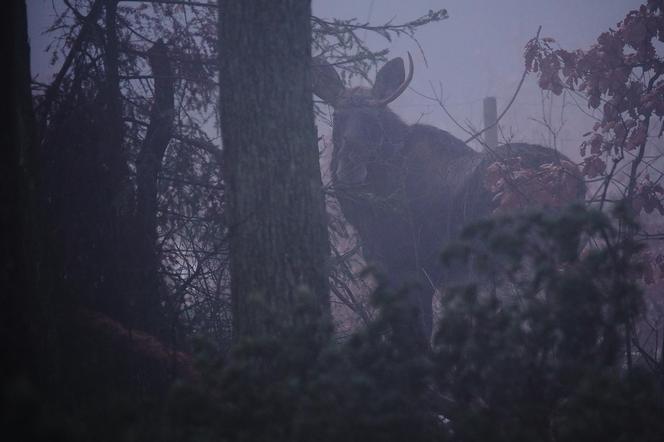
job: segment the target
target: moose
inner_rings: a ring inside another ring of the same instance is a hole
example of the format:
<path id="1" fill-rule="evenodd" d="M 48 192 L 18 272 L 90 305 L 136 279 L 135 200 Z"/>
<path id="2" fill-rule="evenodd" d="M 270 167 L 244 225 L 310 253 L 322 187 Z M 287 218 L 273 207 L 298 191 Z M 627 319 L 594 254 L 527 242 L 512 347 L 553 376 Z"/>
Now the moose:
<path id="1" fill-rule="evenodd" d="M 440 254 L 444 247 L 456 239 L 465 225 L 491 215 L 496 205 L 495 195 L 486 184 L 488 169 L 498 160 L 518 158 L 521 163 L 534 168 L 568 159 L 555 150 L 543 146 L 520 143 L 508 143 L 481 154 L 444 130 L 424 124 L 407 125 L 387 106 L 404 92 L 412 80 L 414 71 L 412 57 L 408 53 L 409 69 L 407 77 L 402 57 L 391 59 L 377 73 L 373 86 L 346 88 L 333 66 L 317 58 L 313 68 L 314 93 L 333 108 L 332 158 L 330 163 L 332 183 L 344 217 L 354 228 L 359 236 L 364 259 L 381 269 L 389 286 L 395 289 L 408 286 L 407 297 L 417 316 L 414 328 L 427 343 L 431 335 L 433 322 L 432 300 L 435 289 L 451 283 L 464 271 L 444 270 L 440 262 Z M 585 195 L 585 187 L 581 179 L 573 194 L 580 200 Z"/>

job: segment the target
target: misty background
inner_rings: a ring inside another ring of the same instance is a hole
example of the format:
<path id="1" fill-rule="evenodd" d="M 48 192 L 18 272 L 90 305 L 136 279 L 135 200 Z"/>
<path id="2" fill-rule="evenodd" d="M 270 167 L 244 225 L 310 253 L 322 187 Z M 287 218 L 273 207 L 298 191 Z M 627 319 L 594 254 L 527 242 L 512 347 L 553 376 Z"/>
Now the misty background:
<path id="1" fill-rule="evenodd" d="M 570 50 L 587 48 L 595 42 L 597 37 L 624 17 L 625 11 L 638 8 L 640 1 L 634 0 L 470 0 L 333 0 L 313 0 L 313 14 L 320 17 L 346 19 L 352 18 L 378 25 L 391 21 L 396 24 L 415 19 L 430 10 L 448 9 L 449 19 L 422 27 L 416 33 L 417 43 L 406 37 L 389 41 L 371 32 L 363 34 L 370 48 L 389 48 L 389 58 L 406 56 L 408 50 L 414 58 L 415 74 L 409 89 L 390 107 L 408 123 L 421 122 L 439 127 L 462 139 L 469 137 L 449 118 L 436 102 L 422 98 L 419 94 L 432 96 L 432 84 L 438 92 L 441 85 L 443 102 L 453 117 L 464 126 L 482 127 L 482 100 L 489 95 L 497 97 L 499 115 L 514 94 L 524 70 L 523 49 L 528 40 L 536 35 L 538 27 L 542 26 L 541 37 L 553 37 L 562 48 Z M 543 96 L 533 75 L 529 75 L 510 110 L 500 122 L 499 141 L 511 140 L 549 145 L 553 144 L 547 129 L 532 119 L 543 120 Z M 32 71 L 40 81 L 49 82 L 56 69 L 45 50 L 52 39 L 44 32 L 53 19 L 54 11 L 64 7 L 56 0 L 29 0 L 28 5 L 28 21 L 30 34 Z M 561 129 L 560 109 L 563 103 L 563 97 L 553 97 L 553 103 L 546 101 L 544 109 L 556 129 L 560 129 L 556 147 L 577 160 L 581 135 L 589 130 L 591 118 L 584 114 L 591 111 L 579 100 L 580 110 L 572 97 L 565 96 L 565 118 Z"/>
<path id="2" fill-rule="evenodd" d="M 0 163 L 0 249 L 1 337 L 0 426 L 24 440 L 119 441 L 381 441 L 511 442 L 516 440 L 569 441 L 664 441 L 664 418 L 664 0 L 631 1 L 161 0 L 18 0 L 7 3 L 3 18 L 10 82 L 5 82 L 7 159 Z M 486 97 L 497 97 L 500 145 L 479 154 L 463 142 L 482 129 Z M 415 74 L 406 80 L 400 61 L 412 54 Z M 361 87 L 375 80 L 370 98 Z M 531 72 L 524 75 L 526 44 Z M 558 77 L 575 85 L 560 89 Z"/>

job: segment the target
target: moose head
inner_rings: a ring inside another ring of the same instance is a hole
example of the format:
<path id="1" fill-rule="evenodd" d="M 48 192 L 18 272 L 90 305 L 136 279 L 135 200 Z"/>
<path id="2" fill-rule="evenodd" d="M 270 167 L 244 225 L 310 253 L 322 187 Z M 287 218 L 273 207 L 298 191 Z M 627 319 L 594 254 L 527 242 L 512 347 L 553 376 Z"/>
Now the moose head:
<path id="1" fill-rule="evenodd" d="M 354 186 L 366 184 L 371 166 L 384 161 L 385 157 L 395 153 L 395 149 L 389 149 L 402 142 L 404 125 L 386 106 L 399 97 L 406 89 L 412 80 L 414 71 L 412 57 L 408 53 L 409 71 L 406 78 L 403 59 L 395 58 L 384 65 L 377 74 L 375 84 L 370 88 L 362 87 L 346 88 L 334 68 L 328 64 L 317 65 L 314 86 L 315 93 L 334 108 L 333 140 L 334 148 L 332 161 L 334 181 L 337 186 Z"/>

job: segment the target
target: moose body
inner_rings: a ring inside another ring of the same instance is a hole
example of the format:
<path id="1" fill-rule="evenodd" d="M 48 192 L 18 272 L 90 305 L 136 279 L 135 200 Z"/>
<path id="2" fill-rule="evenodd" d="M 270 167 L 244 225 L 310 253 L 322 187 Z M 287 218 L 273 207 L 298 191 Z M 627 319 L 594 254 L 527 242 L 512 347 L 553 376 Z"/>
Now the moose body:
<path id="1" fill-rule="evenodd" d="M 534 167 L 558 161 L 562 154 L 543 146 L 515 143 L 498 147 L 489 153 L 479 153 L 444 130 L 421 124 L 407 125 L 386 106 L 405 90 L 413 75 L 411 55 L 408 79 L 401 58 L 391 60 L 378 73 L 373 88 L 345 88 L 333 67 L 323 63 L 314 68 L 314 93 L 334 107 L 333 136 L 333 151 L 331 164 L 332 180 L 343 215 L 359 234 L 365 260 L 381 268 L 389 285 L 395 288 L 409 286 L 409 300 L 418 313 L 420 330 L 427 341 L 432 331 L 432 298 L 435 288 L 457 281 L 463 276 L 464 269 L 444 271 L 439 258 L 444 247 L 457 238 L 465 225 L 490 215 L 495 207 L 494 195 L 486 185 L 487 168 L 497 160 L 519 157 L 525 166 Z"/>

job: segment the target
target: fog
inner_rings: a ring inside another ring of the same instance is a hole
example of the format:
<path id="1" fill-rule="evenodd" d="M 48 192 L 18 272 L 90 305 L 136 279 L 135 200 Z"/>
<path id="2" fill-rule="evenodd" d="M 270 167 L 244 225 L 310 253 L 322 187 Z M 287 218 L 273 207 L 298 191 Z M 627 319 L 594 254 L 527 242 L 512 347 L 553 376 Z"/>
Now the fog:
<path id="1" fill-rule="evenodd" d="M 401 23 L 417 18 L 430 10 L 447 9 L 449 19 L 420 28 L 416 34 L 417 43 L 404 36 L 391 42 L 371 32 L 364 32 L 369 47 L 376 49 L 389 48 L 389 57 L 405 57 L 407 50 L 414 56 L 415 74 L 410 89 L 390 106 L 409 123 L 420 122 L 434 125 L 450 132 L 462 139 L 467 139 L 468 135 L 446 116 L 438 104 L 422 98 L 416 92 L 432 96 L 432 84 L 438 91 L 441 84 L 444 104 L 456 120 L 467 128 L 469 123 L 476 128 L 482 128 L 482 100 L 489 95 L 497 97 L 499 114 L 515 93 L 524 70 L 523 49 L 528 40 L 534 37 L 541 25 L 541 37 L 553 37 L 564 50 L 585 49 L 595 42 L 598 35 L 622 20 L 626 11 L 637 7 L 641 2 L 634 0 L 504 0 L 408 0 L 314 0 L 312 4 L 313 14 L 324 18 L 355 19 L 377 25 L 388 22 Z M 498 138 L 551 145 L 549 132 L 531 119 L 542 119 L 542 95 L 532 74 L 527 77 L 513 105 L 500 123 L 501 134 Z M 33 75 L 42 80 L 49 78 L 53 71 L 49 56 L 43 52 L 51 40 L 45 32 L 53 16 L 53 4 L 59 11 L 62 6 L 49 0 L 29 0 L 28 7 Z M 593 121 L 583 113 L 590 111 L 580 102 L 581 109 L 567 96 L 564 123 L 558 139 L 560 150 L 576 159 L 582 134 L 588 131 Z M 562 98 L 554 97 L 553 123 L 559 127 Z"/>
<path id="2" fill-rule="evenodd" d="M 303 441 L 460 442 L 664 440 L 664 59 L 664 0 L 311 0 L 27 0 L 8 3 L 3 41 L 10 41 L 7 160 L 0 169 L 0 293 L 4 295 L 0 333 L 4 361 L 0 387 L 3 428 L 25 434 L 24 440 Z M 497 99 L 497 141 L 480 138 L 488 97 Z"/>
<path id="3" fill-rule="evenodd" d="M 476 128 L 482 128 L 482 100 L 489 95 L 497 97 L 499 114 L 513 96 L 523 73 L 523 52 L 525 44 L 536 35 L 538 27 L 542 26 L 541 37 L 553 37 L 564 50 L 585 49 L 595 42 L 598 36 L 623 18 L 626 10 L 636 8 L 641 2 L 633 0 L 518 0 L 496 1 L 489 0 L 451 1 L 416 0 L 405 2 L 397 0 L 379 0 L 367 1 L 345 0 L 332 1 L 316 0 L 313 4 L 314 15 L 332 18 L 355 18 L 377 25 L 391 20 L 398 23 L 413 19 L 431 10 L 446 9 L 450 19 L 423 27 L 416 34 L 418 44 L 404 37 L 391 43 L 371 33 L 365 35 L 373 48 L 389 48 L 391 57 L 402 56 L 409 50 L 415 59 L 415 74 L 410 90 L 390 106 L 408 122 L 422 122 L 440 127 L 463 139 L 470 137 L 448 118 L 439 106 L 418 96 L 415 91 L 431 96 L 431 84 L 437 89 L 442 83 L 444 103 L 454 118 L 465 126 L 468 121 Z M 499 138 L 550 145 L 551 141 L 546 129 L 530 119 L 542 120 L 542 96 L 532 73 L 526 80 L 512 107 L 500 123 L 502 134 Z M 559 136 L 559 149 L 577 159 L 581 135 L 589 130 L 591 122 L 568 96 L 564 126 Z M 563 100 L 556 96 L 554 103 L 554 123 L 560 125 L 559 110 Z M 581 102 L 582 111 L 587 112 L 587 107 Z"/>

